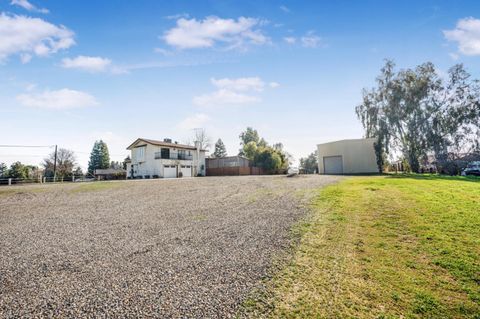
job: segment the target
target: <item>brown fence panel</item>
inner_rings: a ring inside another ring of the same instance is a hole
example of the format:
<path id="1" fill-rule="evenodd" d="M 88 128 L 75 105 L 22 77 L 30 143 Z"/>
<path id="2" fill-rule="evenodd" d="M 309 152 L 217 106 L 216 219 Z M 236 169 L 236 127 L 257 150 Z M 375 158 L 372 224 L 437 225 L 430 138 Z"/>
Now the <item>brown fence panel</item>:
<path id="1" fill-rule="evenodd" d="M 239 175 L 251 175 L 251 172 L 250 167 L 239 167 Z"/>
<path id="2" fill-rule="evenodd" d="M 250 175 L 267 175 L 267 173 L 263 168 L 257 167 L 225 167 L 213 168 L 207 167 L 207 168 L 206 172 L 207 176 L 227 176 Z"/>

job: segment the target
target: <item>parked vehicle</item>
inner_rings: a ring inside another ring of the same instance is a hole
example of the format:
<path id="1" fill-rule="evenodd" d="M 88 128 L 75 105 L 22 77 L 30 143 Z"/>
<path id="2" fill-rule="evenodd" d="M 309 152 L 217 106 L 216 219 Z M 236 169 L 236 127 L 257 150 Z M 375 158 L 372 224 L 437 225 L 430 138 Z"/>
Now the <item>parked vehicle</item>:
<path id="1" fill-rule="evenodd" d="M 291 176 L 298 175 L 299 173 L 299 169 L 296 167 L 289 167 L 287 172 L 287 176 Z"/>
<path id="2" fill-rule="evenodd" d="M 480 176 L 480 161 L 472 161 L 474 162 L 470 162 L 467 166 L 462 172 L 461 176 L 466 176 L 471 175 Z"/>

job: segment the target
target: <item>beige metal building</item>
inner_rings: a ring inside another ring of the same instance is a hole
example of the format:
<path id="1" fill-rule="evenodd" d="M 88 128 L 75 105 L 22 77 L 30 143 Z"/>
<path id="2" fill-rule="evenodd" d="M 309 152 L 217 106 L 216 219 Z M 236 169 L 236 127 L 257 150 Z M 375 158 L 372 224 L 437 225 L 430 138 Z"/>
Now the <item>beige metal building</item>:
<path id="1" fill-rule="evenodd" d="M 320 174 L 330 174 L 334 175 L 339 174 L 350 174 L 373 173 L 377 173 L 378 169 L 376 161 L 376 157 L 374 147 L 375 138 L 368 138 L 366 139 L 354 139 L 335 141 L 318 145 L 318 166 Z"/>

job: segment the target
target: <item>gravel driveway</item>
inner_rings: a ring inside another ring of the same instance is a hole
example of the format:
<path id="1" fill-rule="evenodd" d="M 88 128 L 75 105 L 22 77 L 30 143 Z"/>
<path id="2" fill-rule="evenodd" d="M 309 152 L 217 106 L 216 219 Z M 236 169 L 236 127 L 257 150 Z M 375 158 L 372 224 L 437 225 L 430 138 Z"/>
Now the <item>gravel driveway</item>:
<path id="1" fill-rule="evenodd" d="M 204 317 L 217 318 L 234 317 L 241 302 L 266 274 L 273 256 L 288 245 L 288 230 L 291 225 L 306 213 L 302 204 L 309 193 L 302 190 L 318 188 L 337 181 L 338 177 L 320 176 L 308 176 L 289 178 L 282 176 L 246 176 L 242 177 L 216 177 L 170 180 L 128 181 L 0 188 L 0 317 Z"/>

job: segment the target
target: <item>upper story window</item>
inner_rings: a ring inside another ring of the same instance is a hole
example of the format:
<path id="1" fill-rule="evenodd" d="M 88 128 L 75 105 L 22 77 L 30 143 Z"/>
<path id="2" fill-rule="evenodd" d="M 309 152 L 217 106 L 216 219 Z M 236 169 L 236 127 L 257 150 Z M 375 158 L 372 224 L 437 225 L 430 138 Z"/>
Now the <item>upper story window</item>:
<path id="1" fill-rule="evenodd" d="M 141 162 L 145 161 L 145 151 L 146 147 L 144 146 L 142 147 L 140 147 L 136 148 L 136 158 L 137 162 Z"/>
<path id="2" fill-rule="evenodd" d="M 170 159 L 170 149 L 168 148 L 161 148 L 161 158 L 164 159 Z"/>

